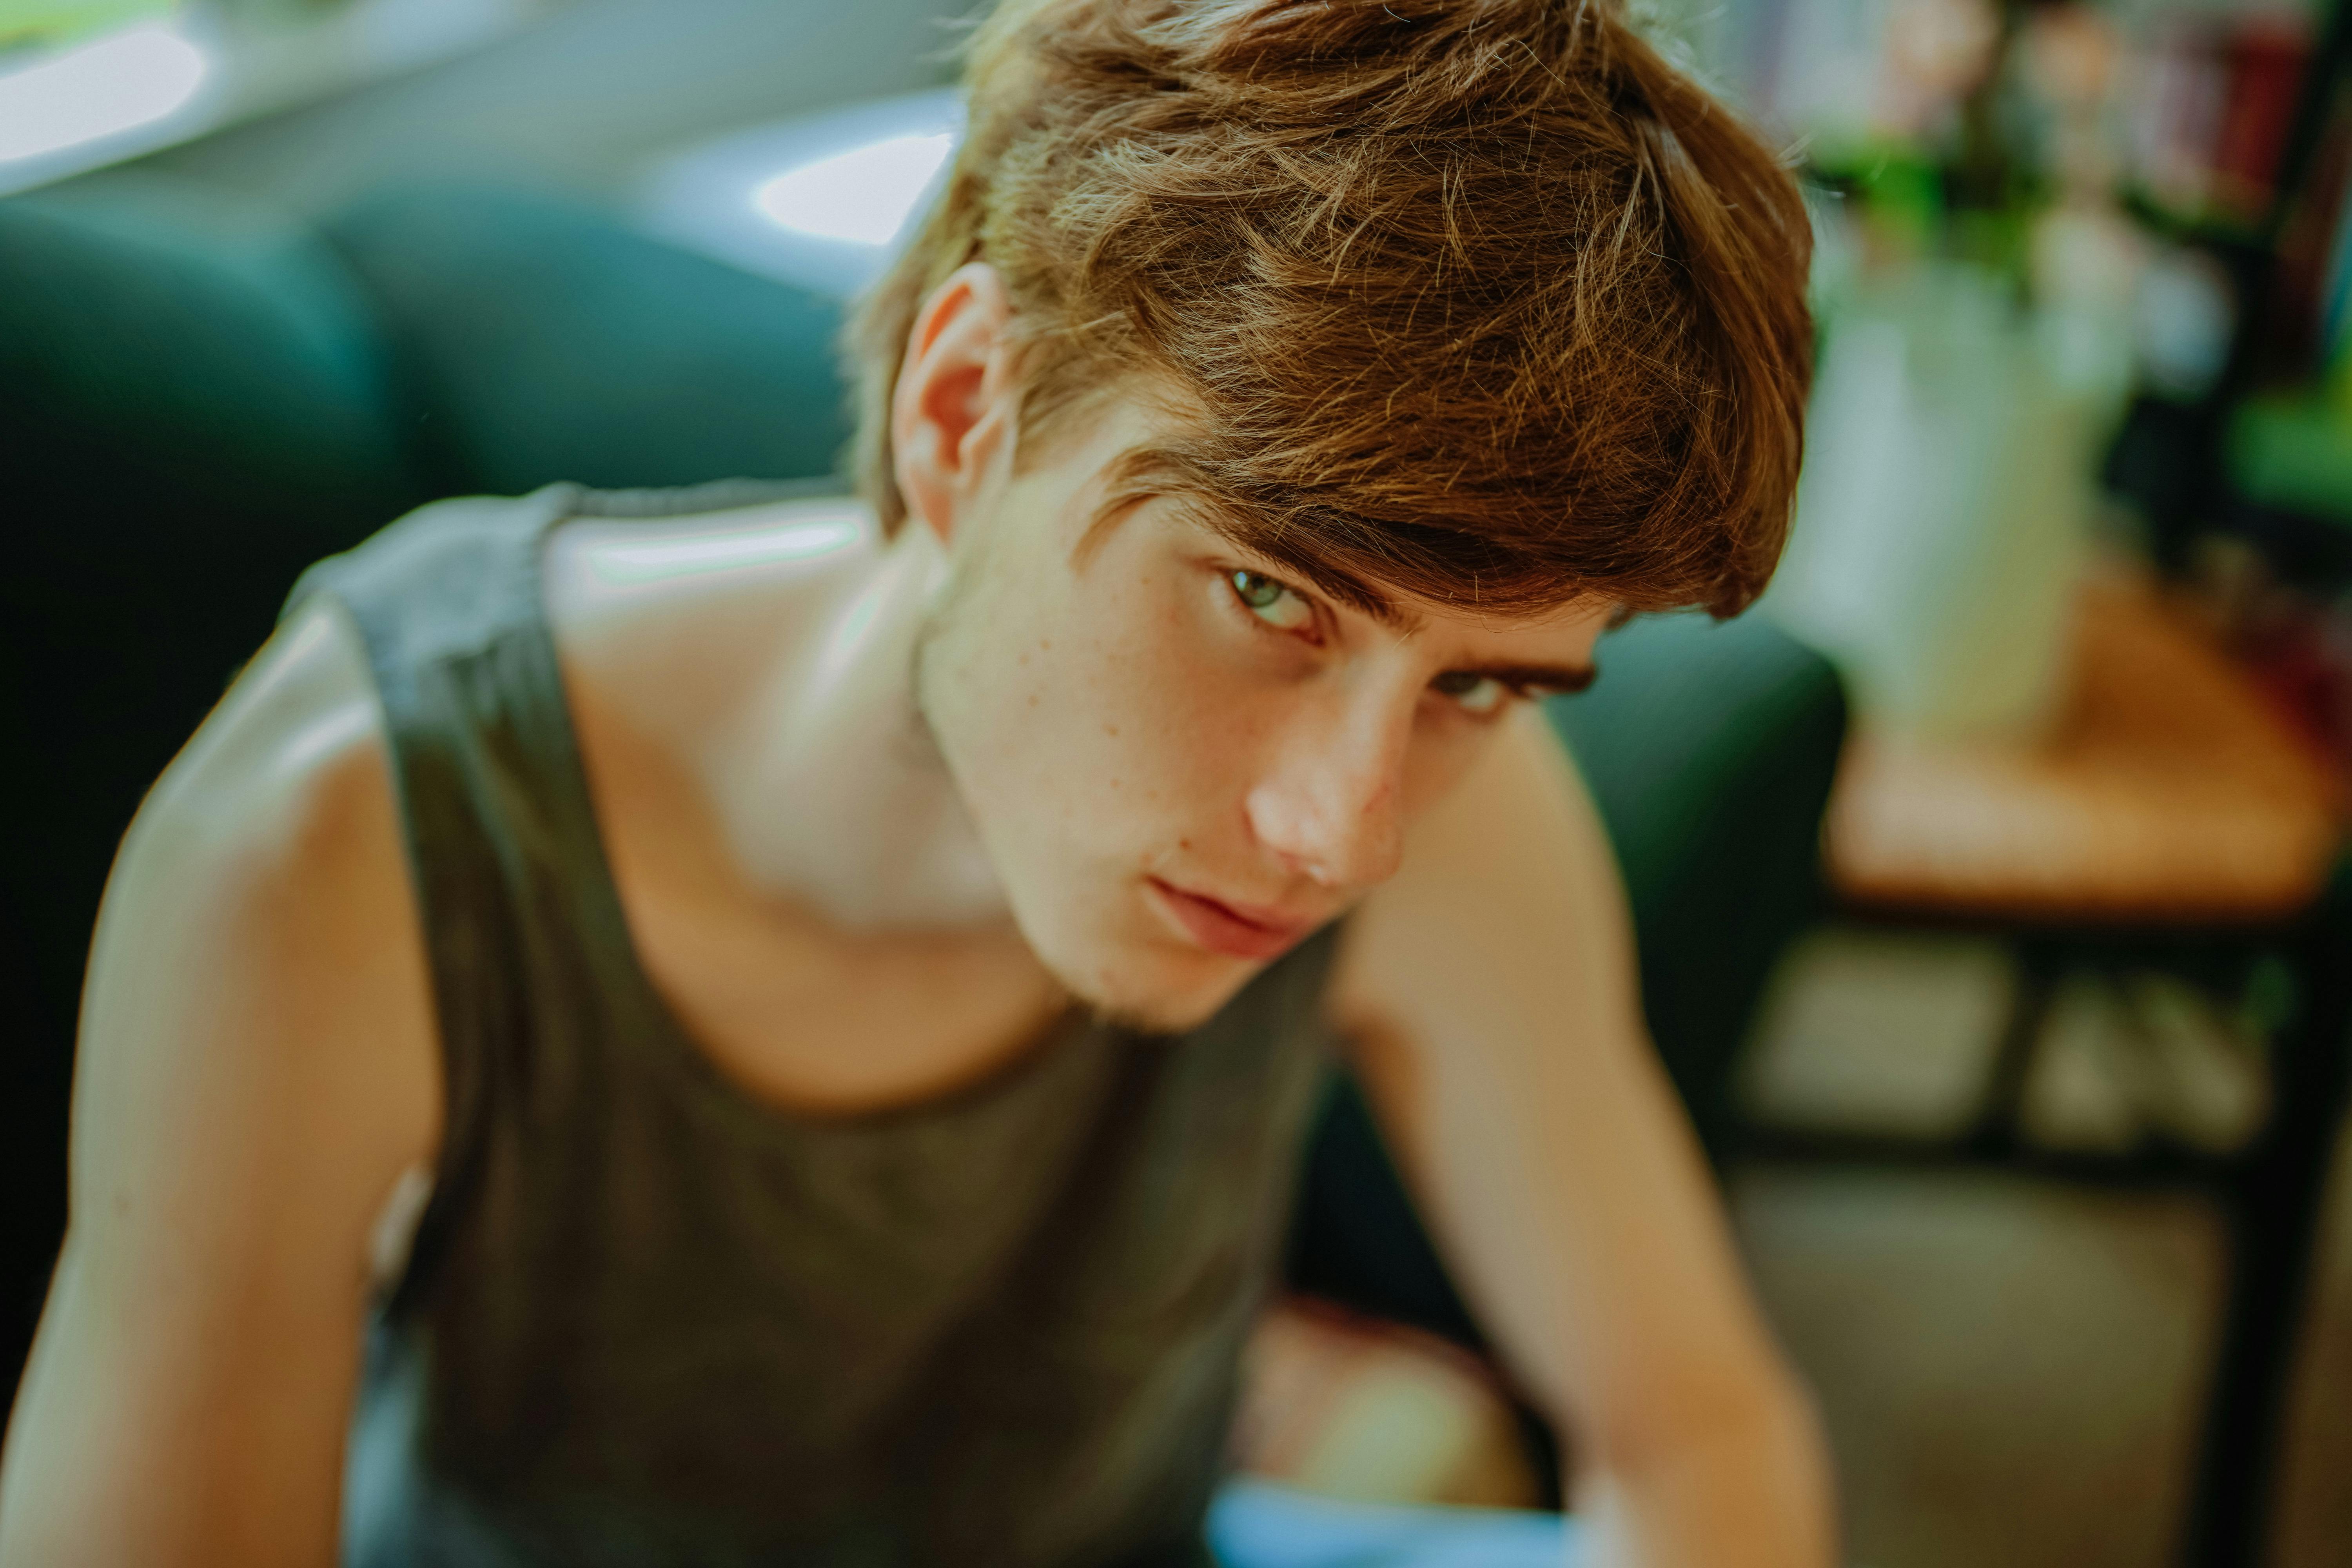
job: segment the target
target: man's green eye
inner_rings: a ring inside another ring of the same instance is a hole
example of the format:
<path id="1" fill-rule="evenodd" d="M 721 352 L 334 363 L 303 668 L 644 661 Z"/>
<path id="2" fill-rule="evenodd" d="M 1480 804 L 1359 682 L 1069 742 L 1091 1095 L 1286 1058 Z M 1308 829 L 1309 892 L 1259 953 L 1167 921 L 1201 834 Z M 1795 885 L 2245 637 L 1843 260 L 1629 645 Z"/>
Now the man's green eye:
<path id="1" fill-rule="evenodd" d="M 1308 623 L 1312 613 L 1305 599 L 1286 585 L 1265 574 L 1240 568 L 1230 573 L 1228 579 L 1237 597 L 1256 616 L 1279 629 L 1294 630 Z"/>
<path id="2" fill-rule="evenodd" d="M 1476 715 L 1495 711 L 1511 693 L 1504 683 L 1491 677 L 1467 671 L 1449 671 L 1439 675 L 1432 681 L 1433 689 L 1451 700 L 1466 711 Z"/>

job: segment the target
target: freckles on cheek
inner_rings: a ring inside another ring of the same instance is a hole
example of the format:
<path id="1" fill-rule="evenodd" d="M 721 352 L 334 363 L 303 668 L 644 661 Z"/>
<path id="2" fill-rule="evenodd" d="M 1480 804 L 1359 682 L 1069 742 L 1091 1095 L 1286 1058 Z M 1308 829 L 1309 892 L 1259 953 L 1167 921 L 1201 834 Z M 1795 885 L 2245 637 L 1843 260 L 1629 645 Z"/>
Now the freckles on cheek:
<path id="1" fill-rule="evenodd" d="M 1199 808 L 1234 769 L 1235 750 L 1244 747 L 1251 704 L 1231 665 L 1214 647 L 1203 647 L 1198 614 L 1164 608 L 1139 623 L 1136 638 L 1108 677 L 1116 681 L 1126 716 L 1118 720 L 1121 752 L 1132 783 L 1140 777 L 1160 793 Z M 1237 802 L 1242 791 L 1229 791 Z"/>
<path id="2" fill-rule="evenodd" d="M 1108 703 L 1094 651 L 1066 635 L 1042 637 L 1032 634 L 1003 666 L 1007 678 L 1000 688 L 987 737 L 998 793 L 1029 811 L 1049 806 L 1057 816 L 1081 805 L 1087 794 L 1103 789 L 1110 761 L 1104 749 L 1119 744 L 1118 736 L 1133 727 L 1133 716 Z"/>
<path id="3" fill-rule="evenodd" d="M 1203 646 L 1200 609 L 1181 597 L 1187 580 L 1146 569 L 1122 576 L 1116 559 L 1098 559 L 1085 590 L 1055 608 L 1059 619 L 1032 626 L 1020 647 L 998 742 L 1012 767 L 1055 797 L 1080 806 L 1087 799 L 1115 804 L 1121 812 L 1164 807 L 1170 800 L 1192 802 L 1209 783 L 1211 723 L 1232 676 Z"/>
<path id="4" fill-rule="evenodd" d="M 1063 739 L 1055 734 L 1056 722 L 1068 705 L 1071 694 L 1060 680 L 1050 645 L 1043 641 L 1032 644 L 1013 686 L 1014 701 L 1008 704 L 1007 724 L 1000 738 L 1007 751 L 1028 753 L 1033 763 L 1050 763 L 1055 760 L 1051 752 Z"/>

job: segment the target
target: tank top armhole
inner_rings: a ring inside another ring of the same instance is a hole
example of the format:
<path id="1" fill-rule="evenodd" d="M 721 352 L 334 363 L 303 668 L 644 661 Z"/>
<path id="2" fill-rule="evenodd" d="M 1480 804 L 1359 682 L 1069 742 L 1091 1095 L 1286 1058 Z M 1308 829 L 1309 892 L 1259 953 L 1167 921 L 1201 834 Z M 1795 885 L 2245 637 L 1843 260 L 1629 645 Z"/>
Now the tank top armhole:
<path id="1" fill-rule="evenodd" d="M 431 697 L 439 663 L 467 648 L 439 649 L 417 623 L 433 617 L 406 580 L 431 513 L 464 509 L 487 525 L 474 542 L 496 556 L 499 534 L 519 528 L 531 543 L 583 493 L 579 486 L 554 485 L 515 500 L 442 503 L 404 518 L 353 551 L 321 561 L 304 573 L 285 602 L 281 622 L 320 600 L 333 606 L 360 642 L 377 698 L 402 847 L 428 973 L 435 1048 L 442 1077 L 442 1135 L 425 1168 L 431 1188 L 410 1234 L 404 1259 L 377 1287 L 376 1310 L 389 1319 L 403 1316 L 426 1290 L 474 1196 L 496 1112 L 494 1041 L 513 1030 L 521 1002 L 499 970 L 514 936 L 486 826 L 477 818 L 462 741 Z"/>
<path id="2" fill-rule="evenodd" d="M 439 905 L 427 870 L 428 850 L 420 838 L 420 802 L 415 715 L 388 689 L 386 659 L 392 652 L 334 576 L 304 584 L 303 599 L 331 604 L 362 642 L 377 695 L 402 852 L 428 975 L 433 1046 L 441 1075 L 441 1133 L 423 1168 L 430 1187 L 396 1267 L 377 1282 L 376 1307 L 387 1316 L 399 1316 L 429 1286 L 439 1258 L 464 1212 L 479 1167 L 489 1127 L 488 1070 L 478 1032 L 461 1026 L 465 1009 L 480 1007 L 480 996 L 467 994 L 452 972 Z"/>

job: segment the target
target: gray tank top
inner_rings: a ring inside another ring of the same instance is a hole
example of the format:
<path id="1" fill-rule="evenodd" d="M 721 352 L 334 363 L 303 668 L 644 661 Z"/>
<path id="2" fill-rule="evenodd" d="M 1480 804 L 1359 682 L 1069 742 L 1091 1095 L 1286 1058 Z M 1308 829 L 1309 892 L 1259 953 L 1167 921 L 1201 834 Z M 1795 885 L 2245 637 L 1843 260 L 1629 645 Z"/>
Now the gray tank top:
<path id="1" fill-rule="evenodd" d="M 355 619 L 379 685 L 435 991 L 448 1099 L 436 1185 L 407 1260 L 374 1318 L 347 1462 L 344 1560 L 349 1568 L 519 1568 L 537 1564 L 1129 1565 L 1205 1563 L 1200 1523 L 1222 1463 L 1239 1349 L 1275 1260 L 1323 1051 L 1318 1006 L 1332 942 L 1328 931 L 1268 969 L 1203 1027 L 1165 1039 L 1079 1020 L 981 1084 L 911 1109 L 818 1119 L 753 1100 L 694 1047 L 636 961 L 593 814 L 542 605 L 539 563 L 544 532 L 563 517 L 688 515 L 762 498 L 751 489 L 601 493 L 560 485 L 516 500 L 445 502 L 312 569 L 294 594 L 331 593 Z"/>

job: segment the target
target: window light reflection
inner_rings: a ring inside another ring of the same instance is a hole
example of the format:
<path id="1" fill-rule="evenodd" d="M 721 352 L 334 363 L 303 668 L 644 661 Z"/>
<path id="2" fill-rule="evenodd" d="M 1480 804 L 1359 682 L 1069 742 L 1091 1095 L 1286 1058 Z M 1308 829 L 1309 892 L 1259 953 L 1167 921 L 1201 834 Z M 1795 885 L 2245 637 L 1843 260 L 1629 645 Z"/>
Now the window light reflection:
<path id="1" fill-rule="evenodd" d="M 189 103 L 211 69 L 206 54 L 169 25 L 151 23 L 131 27 L 0 76 L 0 163 L 31 158 L 106 137 L 161 120 Z"/>
<path id="2" fill-rule="evenodd" d="M 895 136 L 868 143 L 793 168 L 763 183 L 754 194 L 754 207 L 777 226 L 814 237 L 876 246 L 887 245 L 900 230 L 928 184 L 952 152 L 956 138 L 950 133 Z"/>

